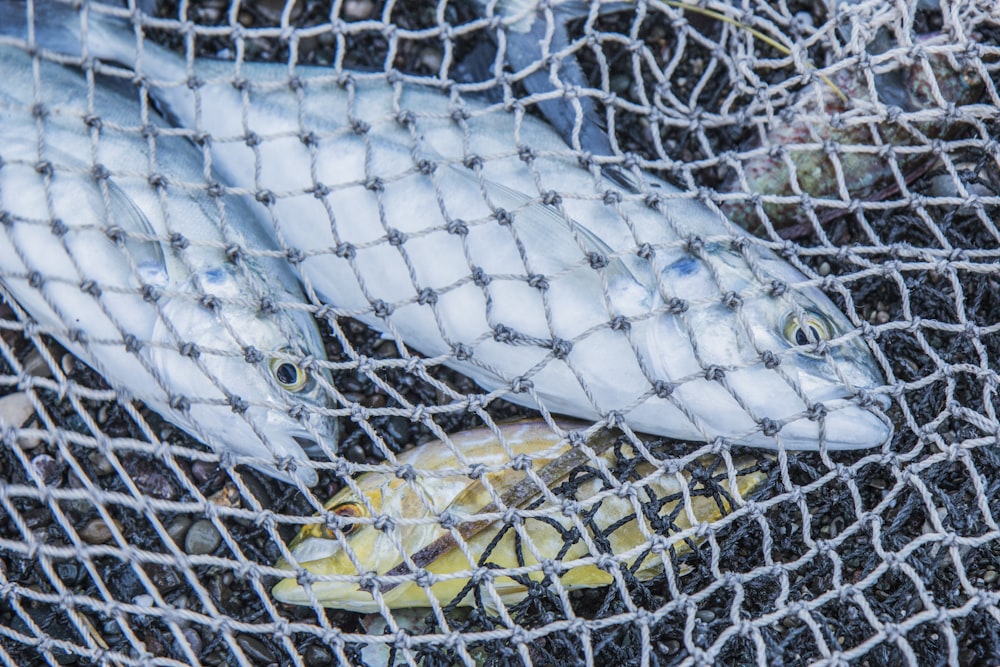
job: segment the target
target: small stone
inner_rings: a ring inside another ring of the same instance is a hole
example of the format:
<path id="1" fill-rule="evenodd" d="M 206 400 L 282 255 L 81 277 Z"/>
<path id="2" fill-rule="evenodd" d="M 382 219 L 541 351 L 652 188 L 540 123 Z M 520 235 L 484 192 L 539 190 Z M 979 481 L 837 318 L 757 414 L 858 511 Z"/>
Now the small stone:
<path id="1" fill-rule="evenodd" d="M 190 647 L 191 652 L 196 656 L 201 654 L 203 647 L 203 642 L 199 633 L 193 627 L 187 627 L 182 630 L 182 635 Z M 179 647 L 179 653 L 183 654 L 186 652 Z"/>
<path id="2" fill-rule="evenodd" d="M 173 500 L 177 498 L 178 490 L 167 476 L 152 468 L 153 463 L 146 463 L 130 471 L 133 480 L 137 487 L 146 495 L 167 500 Z"/>
<path id="3" fill-rule="evenodd" d="M 254 475 L 248 474 L 243 476 L 243 480 L 250 494 L 260 506 L 264 510 L 270 509 L 272 505 L 272 500 L 271 495 L 265 485 Z M 237 503 L 241 500 L 237 496 Z"/>
<path id="4" fill-rule="evenodd" d="M 675 640 L 669 640 L 664 642 L 658 642 L 657 646 L 660 652 L 665 655 L 676 655 L 680 650 L 680 643 Z"/>
<path id="5" fill-rule="evenodd" d="M 243 634 L 237 636 L 237 642 L 252 665 L 268 665 L 275 662 L 276 658 L 273 650 L 267 646 L 264 642 L 252 636 Z"/>
<path id="6" fill-rule="evenodd" d="M 375 351 L 376 355 L 383 358 L 397 358 L 399 355 L 395 343 L 390 340 L 385 340 L 378 345 Z"/>
<path id="7" fill-rule="evenodd" d="M 74 373 L 77 369 L 78 360 L 71 354 L 67 353 L 61 357 L 60 366 L 64 374 L 68 376 Z"/>
<path id="8" fill-rule="evenodd" d="M 352 21 L 364 20 L 371 17 L 375 6 L 373 0 L 347 0 L 342 7 L 342 15 L 345 20 Z"/>
<path id="9" fill-rule="evenodd" d="M 303 655 L 305 663 L 308 667 L 324 667 L 333 663 L 333 655 L 328 649 L 321 645 L 317 644 L 311 644 L 304 650 Z"/>
<path id="10" fill-rule="evenodd" d="M 432 48 L 426 48 L 421 51 L 420 58 L 420 63 L 429 70 L 433 71 L 437 71 L 440 69 L 442 62 L 442 54 L 438 49 Z"/>
<path id="11" fill-rule="evenodd" d="M 363 398 L 362 403 L 367 407 L 377 409 L 385 407 L 387 403 L 387 397 L 381 393 L 374 393 Z"/>
<path id="12" fill-rule="evenodd" d="M 168 534 L 177 545 L 182 545 L 187 534 L 192 524 L 192 520 L 188 517 L 184 516 L 179 516 L 170 523 L 167 527 Z"/>
<path id="13" fill-rule="evenodd" d="M 883 310 L 881 310 L 876 313 L 876 322 L 879 324 L 883 324 L 887 323 L 890 319 L 889 313 Z"/>
<path id="14" fill-rule="evenodd" d="M 824 277 L 830 274 L 831 270 L 831 265 L 825 261 L 820 264 L 818 271 L 819 275 Z"/>
<path id="15" fill-rule="evenodd" d="M 191 472 L 194 482 L 200 486 L 204 484 L 213 477 L 218 471 L 218 464 L 200 460 L 191 463 Z"/>
<path id="16" fill-rule="evenodd" d="M 0 421 L 9 425 L 15 425 L 22 428 L 34 416 L 34 409 L 26 392 L 16 392 L 0 398 Z M 20 443 L 23 438 L 18 438 Z"/>
<path id="17" fill-rule="evenodd" d="M 204 555 L 209 554 L 215 551 L 221 543 L 221 536 L 211 521 L 204 519 L 200 519 L 190 526 L 184 541 L 184 546 L 186 553 L 193 555 Z"/>
<path id="18" fill-rule="evenodd" d="M 108 475 L 114 472 L 114 467 L 109 459 L 102 453 L 98 451 L 93 451 L 88 456 L 88 460 L 93 467 L 95 473 L 100 476 Z"/>
<path id="19" fill-rule="evenodd" d="M 50 486 L 55 485 L 59 480 L 65 468 L 64 464 L 47 454 L 42 454 L 34 457 L 31 461 L 32 468 L 37 476 L 45 485 Z"/>
<path id="20" fill-rule="evenodd" d="M 17 438 L 17 443 L 21 449 L 26 451 L 34 449 L 41 445 L 43 441 L 42 438 L 36 435 L 31 435 L 23 433 L 18 433 Z"/>
<path id="21" fill-rule="evenodd" d="M 66 561 L 55 564 L 55 570 L 58 577 L 66 586 L 73 586 L 79 581 L 81 568 L 75 563 Z"/>
<path id="22" fill-rule="evenodd" d="M 997 580 L 998 574 L 996 570 L 988 569 L 983 575 L 983 581 L 987 584 L 991 584 Z"/>
<path id="23" fill-rule="evenodd" d="M 348 447 L 343 456 L 348 460 L 354 463 L 364 463 L 367 457 L 364 448 L 356 443 Z"/>
<path id="24" fill-rule="evenodd" d="M 238 488 L 231 482 L 227 482 L 225 486 L 215 493 L 208 497 L 208 501 L 217 506 L 235 508 L 240 507 L 241 501 Z"/>
<path id="25" fill-rule="evenodd" d="M 112 532 L 110 528 L 102 518 L 95 518 L 88 522 L 79 532 L 79 536 L 85 541 L 90 544 L 103 544 L 111 540 L 113 536 Z"/>
<path id="26" fill-rule="evenodd" d="M 704 623 L 710 623 L 716 619 L 716 615 L 714 612 L 707 610 L 701 610 L 696 613 L 696 619 L 697 619 Z"/>
<path id="27" fill-rule="evenodd" d="M 384 430 L 386 435 L 399 445 L 405 444 L 409 438 L 409 428 L 410 422 L 406 417 L 396 416 L 386 420 Z"/>
<path id="28" fill-rule="evenodd" d="M 155 606 L 155 600 L 150 594 L 141 594 L 133 597 L 132 603 L 140 608 L 151 609 Z"/>

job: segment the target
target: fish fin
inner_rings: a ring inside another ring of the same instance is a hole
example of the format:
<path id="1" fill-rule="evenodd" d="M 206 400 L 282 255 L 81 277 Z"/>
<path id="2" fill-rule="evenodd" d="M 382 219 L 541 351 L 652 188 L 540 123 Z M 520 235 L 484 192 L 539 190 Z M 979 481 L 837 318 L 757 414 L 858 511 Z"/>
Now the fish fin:
<path id="1" fill-rule="evenodd" d="M 149 220 L 129 196 L 124 193 L 118 185 L 109 179 L 107 183 L 110 203 L 108 224 L 112 227 L 119 227 L 124 233 L 120 235 L 120 239 L 139 271 L 139 276 L 144 283 L 162 287 L 168 283 L 168 269 L 166 259 L 161 242 L 157 240 L 158 236 Z"/>
<path id="2" fill-rule="evenodd" d="M 452 67 L 449 74 L 456 82 L 470 84 L 478 84 L 490 82 L 495 84 L 484 90 L 478 91 L 473 96 L 488 103 L 499 103 L 503 101 L 503 89 L 497 74 L 497 48 L 495 42 L 489 38 L 480 41 L 457 63 Z M 501 71 L 503 65 L 499 63 Z"/>
<path id="3" fill-rule="evenodd" d="M 575 55 L 557 61 L 555 76 L 558 83 L 553 81 L 553 73 L 549 67 L 544 67 L 525 76 L 521 81 L 530 95 L 546 95 L 562 87 L 563 95 L 557 98 L 537 101 L 537 106 L 546 119 L 570 147 L 596 155 L 614 155 L 604 119 L 599 113 L 593 97 L 571 95 L 570 90 L 589 88 Z M 506 31 L 505 59 L 515 72 L 531 68 L 542 59 L 548 25 L 544 15 L 538 14 L 525 33 L 513 27 Z M 549 53 L 558 53 L 570 45 L 564 19 L 557 15 L 551 37 L 547 40 Z M 575 97 L 579 107 L 573 103 Z"/>

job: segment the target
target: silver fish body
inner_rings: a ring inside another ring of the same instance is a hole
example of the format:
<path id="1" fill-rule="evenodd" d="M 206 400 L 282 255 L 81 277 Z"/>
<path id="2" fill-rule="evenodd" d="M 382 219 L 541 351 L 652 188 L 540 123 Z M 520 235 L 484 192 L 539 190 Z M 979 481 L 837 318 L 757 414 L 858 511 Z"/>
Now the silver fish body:
<path id="1" fill-rule="evenodd" d="M 336 439 L 336 421 L 321 412 L 332 405 L 322 385 L 330 386 L 327 372 L 300 368 L 303 357 L 326 358 L 319 332 L 294 276 L 284 262 L 260 253 L 274 247 L 253 211 L 239 197 L 210 195 L 202 153 L 183 137 L 169 136 L 169 127 L 152 113 L 144 114 L 135 90 L 99 81 L 92 88 L 80 72 L 32 58 L 18 47 L 2 46 L 0 59 L 4 85 L 0 93 L 0 213 L 0 284 L 41 328 L 104 376 L 110 385 L 136 398 L 213 449 L 243 457 L 266 474 L 288 480 L 290 469 L 307 485 L 315 482 L 317 473 L 306 465 L 279 470 L 283 463 L 306 458 L 300 443 Z M 232 262 L 225 251 L 242 247 L 242 257 Z M 301 419 L 288 414 L 298 405 Z"/>
<path id="2" fill-rule="evenodd" d="M 884 383 L 876 362 L 850 321 L 796 269 L 691 196 L 636 168 L 612 178 L 579 165 L 556 133 L 534 118 L 446 95 L 431 87 L 388 81 L 384 75 L 347 75 L 324 69 L 250 63 L 192 62 L 146 41 L 137 55 L 134 34 L 94 4 L 86 15 L 89 55 L 134 66 L 166 113 L 193 134 L 209 135 L 213 163 L 229 185 L 255 193 L 268 207 L 283 243 L 304 257 L 297 267 L 306 285 L 342 313 L 399 337 L 409 346 L 472 377 L 494 397 L 571 416 L 623 422 L 637 431 L 703 442 L 724 440 L 758 447 L 800 449 L 874 447 L 886 441 L 893 430 L 879 407 L 889 403 L 884 395 L 863 402 L 856 399 Z M 74 15 L 54 28 L 61 37 L 44 43 L 66 49 L 66 30 L 78 30 L 82 17 Z M 56 22 L 43 14 L 35 27 L 41 40 Z"/>

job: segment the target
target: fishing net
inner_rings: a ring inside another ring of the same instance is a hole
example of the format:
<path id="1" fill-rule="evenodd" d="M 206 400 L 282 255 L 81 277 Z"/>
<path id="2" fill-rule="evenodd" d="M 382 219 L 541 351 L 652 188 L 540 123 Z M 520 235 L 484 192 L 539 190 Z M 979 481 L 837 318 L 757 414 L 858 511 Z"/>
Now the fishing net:
<path id="1" fill-rule="evenodd" d="M 892 398 L 893 439 L 880 449 L 776 453 L 615 433 L 609 464 L 587 463 L 516 509 L 562 511 L 588 494 L 628 498 L 661 534 L 681 536 L 666 544 L 650 535 L 644 559 L 662 559 L 662 573 L 648 580 L 624 563 L 603 562 L 614 584 L 571 591 L 526 579 L 527 598 L 497 606 L 481 591 L 470 608 L 443 601 L 434 609 L 381 609 L 374 615 L 278 602 L 270 594 L 289 541 L 329 498 L 362 470 L 396 470 L 386 459 L 446 434 L 539 415 L 497 396 L 484 404 L 477 384 L 419 351 L 309 300 L 324 334 L 342 428 L 337 457 L 316 459 L 319 482 L 312 488 L 282 483 L 212 452 L 66 352 L 5 291 L 0 330 L 0 660 L 7 665 L 317 665 L 821 664 L 993 664 L 1000 653 L 997 382 L 1000 173 L 997 114 L 1000 25 L 992 3 L 642 3 L 634 9 L 575 7 L 564 44 L 544 29 L 542 56 L 535 63 L 511 65 L 502 48 L 517 16 L 557 18 L 550 7 L 508 8 L 501 3 L 341 1 L 165 2 L 134 33 L 188 56 L 329 66 L 332 72 L 421 79 L 447 96 L 495 99 L 497 115 L 516 108 L 539 118 L 549 101 L 567 105 L 578 140 L 595 119 L 608 130 L 614 160 L 655 173 L 720 206 L 822 286 L 872 343 Z M 587 534 L 604 546 L 622 526 L 595 526 L 577 506 L 578 530 L 564 529 L 567 545 Z M 641 464 L 682 477 L 684 490 L 660 496 L 638 471 Z M 724 518 L 685 523 L 685 505 L 707 498 Z M 744 496 L 732 486 L 744 456 L 761 479 Z M 536 70 L 552 74 L 548 90 L 528 85 Z M 580 145 L 565 151 L 584 162 L 595 157 Z M 583 79 L 563 86 L 575 58 Z M 379 587 L 377 573 L 358 585 Z"/>

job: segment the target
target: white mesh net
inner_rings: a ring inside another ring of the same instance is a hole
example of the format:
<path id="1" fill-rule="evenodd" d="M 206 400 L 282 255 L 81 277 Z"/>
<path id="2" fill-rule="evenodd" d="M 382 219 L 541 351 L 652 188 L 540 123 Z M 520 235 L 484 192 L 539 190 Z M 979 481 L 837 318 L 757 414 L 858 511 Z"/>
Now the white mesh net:
<path id="1" fill-rule="evenodd" d="M 997 115 L 1000 24 L 993 3 L 574 3 L 190 2 L 65 4 L 0 0 L 0 492 L 0 658 L 6 664 L 156 665 L 989 664 L 1000 652 L 996 381 L 1000 178 Z"/>

